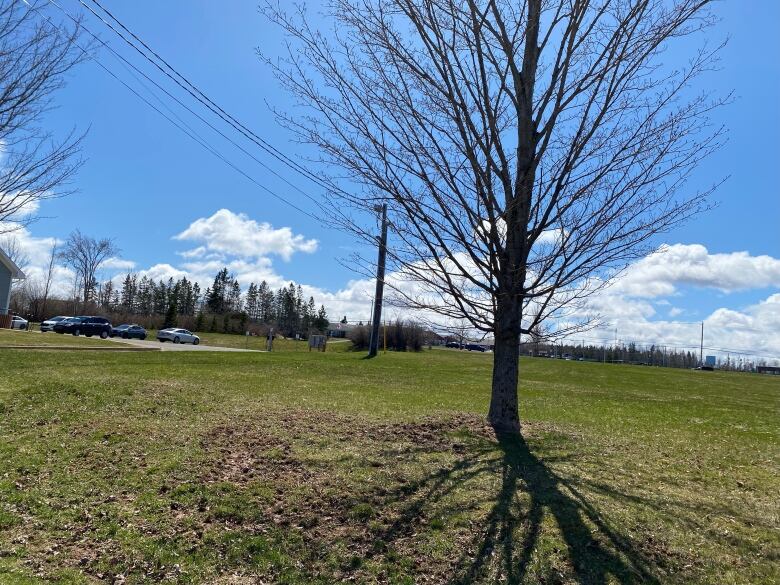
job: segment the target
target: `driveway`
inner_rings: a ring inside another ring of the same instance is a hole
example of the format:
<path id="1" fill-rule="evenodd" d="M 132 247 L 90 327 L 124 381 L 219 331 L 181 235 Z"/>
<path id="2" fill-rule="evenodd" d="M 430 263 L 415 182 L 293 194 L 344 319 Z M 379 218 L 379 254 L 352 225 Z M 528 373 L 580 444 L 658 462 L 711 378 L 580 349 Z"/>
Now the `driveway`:
<path id="1" fill-rule="evenodd" d="M 156 340 L 124 339 L 117 337 L 108 339 L 111 341 L 151 349 L 155 349 L 163 351 L 200 351 L 223 352 L 251 352 L 260 353 L 260 350 L 252 350 L 205 345 L 201 344 L 197 345 L 187 344 L 175 344 L 171 342 L 162 343 Z"/>

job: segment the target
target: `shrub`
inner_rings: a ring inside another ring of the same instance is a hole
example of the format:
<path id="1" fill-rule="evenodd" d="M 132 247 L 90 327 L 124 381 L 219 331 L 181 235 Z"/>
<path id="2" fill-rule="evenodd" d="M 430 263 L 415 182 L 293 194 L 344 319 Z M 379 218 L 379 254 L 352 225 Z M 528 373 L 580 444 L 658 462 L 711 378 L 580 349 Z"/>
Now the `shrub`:
<path id="1" fill-rule="evenodd" d="M 349 334 L 348 338 L 352 341 L 353 345 L 352 349 L 358 351 L 367 350 L 368 348 L 370 336 L 370 329 L 366 326 L 357 326 Z"/>

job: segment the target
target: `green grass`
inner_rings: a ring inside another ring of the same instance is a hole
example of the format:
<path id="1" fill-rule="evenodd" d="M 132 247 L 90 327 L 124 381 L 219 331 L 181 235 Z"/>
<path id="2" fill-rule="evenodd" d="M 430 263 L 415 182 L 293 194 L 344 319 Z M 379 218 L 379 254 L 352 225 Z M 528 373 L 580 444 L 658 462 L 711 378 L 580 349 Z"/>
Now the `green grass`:
<path id="1" fill-rule="evenodd" d="M 86 347 L 104 347 L 107 343 L 96 336 L 89 338 L 82 336 L 77 337 L 70 334 L 59 334 L 51 332 L 41 333 L 37 331 L 18 330 L 0 329 L 0 348 L 10 346 L 63 346 Z"/>
<path id="2" fill-rule="evenodd" d="M 489 399 L 490 355 L 437 350 L 414 354 L 389 353 L 369 362 L 354 352 L 309 353 L 291 348 L 270 353 L 194 353 L 0 352 L 0 583 L 86 583 L 123 576 L 129 583 L 248 583 L 419 582 L 600 583 L 776 583 L 780 577 L 778 434 L 780 379 L 755 375 L 685 371 L 535 359 L 521 360 L 523 440 L 495 439 L 481 423 Z M 215 335 L 208 343 L 232 341 Z"/>
<path id="3" fill-rule="evenodd" d="M 267 347 L 267 341 L 266 337 L 218 333 L 202 332 L 196 332 L 200 339 L 201 344 L 213 346 L 266 351 Z M 273 351 L 279 351 L 288 352 L 292 351 L 309 352 L 308 341 L 304 340 L 287 339 L 277 336 L 274 340 Z M 348 341 L 328 339 L 326 351 L 346 351 L 352 346 Z M 148 330 L 148 339 L 156 339 L 157 330 Z"/>

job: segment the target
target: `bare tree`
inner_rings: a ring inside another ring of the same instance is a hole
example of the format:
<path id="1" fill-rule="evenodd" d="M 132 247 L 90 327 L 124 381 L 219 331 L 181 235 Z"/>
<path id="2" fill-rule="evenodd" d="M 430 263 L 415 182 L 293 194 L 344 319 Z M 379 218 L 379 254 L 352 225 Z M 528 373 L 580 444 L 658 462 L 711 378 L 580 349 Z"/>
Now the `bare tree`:
<path id="1" fill-rule="evenodd" d="M 28 221 L 41 200 L 60 196 L 66 193 L 64 186 L 80 165 L 78 154 L 81 138 L 72 133 L 60 142 L 55 141 L 51 134 L 40 127 L 42 115 L 50 108 L 52 93 L 63 86 L 65 73 L 84 57 L 84 52 L 76 46 L 79 30 L 78 26 L 69 29 L 39 18 L 40 2 L 22 2 L 11 0 L 0 0 L 0 232 L 11 230 Z"/>
<path id="2" fill-rule="evenodd" d="M 685 63 L 665 64 L 660 57 L 672 41 L 701 32 L 713 23 L 708 0 L 331 0 L 332 34 L 311 26 L 303 9 L 291 14 L 269 0 L 264 12 L 289 35 L 288 51 L 281 60 L 265 59 L 305 109 L 279 118 L 304 142 L 318 146 L 323 155 L 320 161 L 342 171 L 323 176 L 344 223 L 371 243 L 373 239 L 361 221 L 376 203 L 387 202 L 393 231 L 387 259 L 397 273 L 390 285 L 408 306 L 453 319 L 466 318 L 474 329 L 494 335 L 495 347 L 489 420 L 498 431 L 518 432 L 519 338 L 542 321 L 554 319 L 560 333 L 589 325 L 576 313 L 584 299 L 630 261 L 651 250 L 651 238 L 703 210 L 712 187 L 697 192 L 683 188 L 696 164 L 721 144 L 722 129 L 710 127 L 709 112 L 725 99 L 691 90 L 694 79 L 712 67 L 718 50 L 703 43 Z"/>
<path id="3" fill-rule="evenodd" d="M 15 264 L 23 271 L 30 263 L 30 259 L 24 250 L 18 237 L 12 234 L 5 234 L 0 239 L 0 247 L 7 256 Z"/>
<path id="4" fill-rule="evenodd" d="M 91 299 L 96 289 L 97 283 L 97 272 L 107 259 L 118 254 L 119 250 L 112 240 L 106 238 L 99 240 L 82 234 L 79 229 L 70 234 L 58 256 L 64 263 L 73 269 L 76 275 L 75 284 L 75 290 L 81 291 L 83 303 L 86 305 Z"/>
<path id="5" fill-rule="evenodd" d="M 25 315 L 33 319 L 39 319 L 41 316 L 41 312 L 43 297 L 43 284 L 37 279 L 31 277 L 20 282 L 18 286 L 13 290 L 11 298 L 11 305 L 14 311 L 18 314 Z"/>
<path id="6" fill-rule="evenodd" d="M 43 318 L 45 318 L 48 300 L 51 292 L 51 287 L 56 266 L 57 254 L 57 242 L 55 238 L 52 243 L 43 289 L 43 297 L 41 310 Z"/>
<path id="7" fill-rule="evenodd" d="M 542 343 L 549 338 L 549 326 L 544 322 L 536 319 L 532 317 L 532 319 L 530 319 L 536 323 L 530 329 L 528 333 L 530 340 L 532 354 L 537 357 L 540 353 Z"/>

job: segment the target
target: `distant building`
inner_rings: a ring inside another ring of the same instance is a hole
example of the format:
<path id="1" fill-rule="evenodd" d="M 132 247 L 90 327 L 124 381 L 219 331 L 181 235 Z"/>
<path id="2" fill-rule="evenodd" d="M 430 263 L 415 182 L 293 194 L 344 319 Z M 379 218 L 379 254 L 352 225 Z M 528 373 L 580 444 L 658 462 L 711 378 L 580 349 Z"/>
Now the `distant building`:
<path id="1" fill-rule="evenodd" d="M 2 249 L 0 249 L 0 328 L 6 328 L 10 327 L 11 321 L 11 316 L 8 311 L 10 301 L 11 285 L 13 280 L 24 279 L 25 276 L 21 269 L 8 257 Z"/>
<path id="2" fill-rule="evenodd" d="M 780 375 L 780 367 L 776 366 L 757 366 L 756 371 L 760 374 Z"/>
<path id="3" fill-rule="evenodd" d="M 347 337 L 352 330 L 357 326 L 353 324 L 341 323 L 330 323 L 326 331 L 326 336 L 333 338 L 343 338 Z"/>

